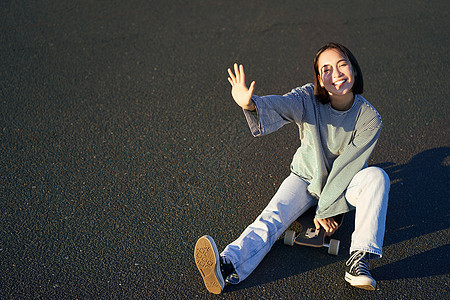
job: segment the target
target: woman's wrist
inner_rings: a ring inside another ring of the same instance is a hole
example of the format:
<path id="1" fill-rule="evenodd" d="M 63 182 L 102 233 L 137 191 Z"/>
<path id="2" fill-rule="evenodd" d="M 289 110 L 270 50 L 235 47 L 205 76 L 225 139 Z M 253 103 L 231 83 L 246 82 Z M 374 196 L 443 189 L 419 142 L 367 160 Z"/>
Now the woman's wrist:
<path id="1" fill-rule="evenodd" d="M 244 109 L 250 111 L 254 111 L 256 110 L 256 106 L 254 102 L 253 101 L 252 99 L 249 104 L 249 106 L 248 104 L 245 108 L 244 106 Z"/>

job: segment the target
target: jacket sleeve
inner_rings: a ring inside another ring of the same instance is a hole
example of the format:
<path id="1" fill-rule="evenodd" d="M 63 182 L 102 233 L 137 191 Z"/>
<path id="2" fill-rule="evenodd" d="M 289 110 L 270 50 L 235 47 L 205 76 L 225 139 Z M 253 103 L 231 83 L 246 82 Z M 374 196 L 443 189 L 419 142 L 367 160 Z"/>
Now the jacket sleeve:
<path id="1" fill-rule="evenodd" d="M 342 154 L 337 157 L 333 164 L 324 187 L 321 194 L 316 212 L 316 217 L 320 219 L 331 217 L 349 211 L 349 206 L 345 198 L 345 191 L 356 173 L 366 166 L 367 161 L 375 146 L 380 134 L 382 126 L 380 116 L 376 116 L 360 129 L 353 132 L 353 137 L 348 144 Z"/>
<path id="2" fill-rule="evenodd" d="M 293 91 L 282 96 L 278 95 L 262 96 L 262 97 L 254 95 L 252 98 L 256 106 L 256 113 L 245 110 L 243 110 L 250 129 L 253 136 L 257 137 L 271 133 L 285 125 L 292 122 L 300 123 L 302 119 L 304 107 L 304 97 L 307 97 L 307 93 L 301 93 L 294 89 Z"/>

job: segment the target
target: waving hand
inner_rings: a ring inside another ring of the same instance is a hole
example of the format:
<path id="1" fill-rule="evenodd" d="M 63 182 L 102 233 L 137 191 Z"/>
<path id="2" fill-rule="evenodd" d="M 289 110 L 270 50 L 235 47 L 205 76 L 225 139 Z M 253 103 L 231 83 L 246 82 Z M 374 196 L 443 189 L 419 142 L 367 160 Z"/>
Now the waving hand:
<path id="1" fill-rule="evenodd" d="M 245 75 L 243 65 L 239 65 L 235 63 L 234 68 L 235 75 L 230 68 L 228 70 L 229 76 L 228 80 L 232 87 L 232 96 L 235 101 L 238 105 L 244 109 L 249 110 L 255 110 L 256 106 L 251 98 L 253 94 L 255 84 L 254 80 L 248 89 L 245 82 Z"/>

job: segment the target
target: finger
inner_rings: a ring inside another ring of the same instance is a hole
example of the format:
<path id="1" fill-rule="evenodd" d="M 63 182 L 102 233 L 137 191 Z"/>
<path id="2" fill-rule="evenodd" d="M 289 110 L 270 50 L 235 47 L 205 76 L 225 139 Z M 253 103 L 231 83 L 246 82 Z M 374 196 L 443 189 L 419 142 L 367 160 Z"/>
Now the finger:
<path id="1" fill-rule="evenodd" d="M 317 218 L 315 218 L 313 219 L 316 229 L 320 229 L 321 226 Z"/>
<path id="2" fill-rule="evenodd" d="M 233 73 L 231 69 L 229 67 L 228 69 L 228 73 L 230 77 L 231 80 L 235 82 L 236 82 L 236 78 Z"/>
<path id="3" fill-rule="evenodd" d="M 333 235 L 336 230 L 334 229 L 330 230 L 327 234 L 327 236 L 329 236 Z"/>
<path id="4" fill-rule="evenodd" d="M 332 226 L 332 230 L 330 231 L 330 235 L 334 234 L 335 231 L 339 228 L 339 224 L 337 222 L 333 221 L 331 225 Z"/>
<path id="5" fill-rule="evenodd" d="M 236 62 L 234 65 L 235 75 L 236 73 L 236 82 L 240 82 L 240 73 L 238 68 L 238 64 Z"/>
<path id="6" fill-rule="evenodd" d="M 243 65 L 241 65 L 239 66 L 240 72 L 240 78 L 241 82 L 245 84 L 245 74 Z"/>
<path id="7" fill-rule="evenodd" d="M 253 81 L 250 86 L 249 88 L 249 92 L 253 95 L 255 85 L 255 81 Z"/>
<path id="8" fill-rule="evenodd" d="M 338 227 L 338 223 L 332 218 L 330 219 L 331 223 L 330 221 L 330 225 L 335 231 Z"/>
<path id="9" fill-rule="evenodd" d="M 326 220 L 319 220 L 320 223 L 326 232 L 329 232 L 330 228 L 327 223 Z"/>
<path id="10" fill-rule="evenodd" d="M 233 81 L 229 76 L 228 79 L 228 80 L 232 87 L 233 85 L 234 87 L 234 82 Z"/>

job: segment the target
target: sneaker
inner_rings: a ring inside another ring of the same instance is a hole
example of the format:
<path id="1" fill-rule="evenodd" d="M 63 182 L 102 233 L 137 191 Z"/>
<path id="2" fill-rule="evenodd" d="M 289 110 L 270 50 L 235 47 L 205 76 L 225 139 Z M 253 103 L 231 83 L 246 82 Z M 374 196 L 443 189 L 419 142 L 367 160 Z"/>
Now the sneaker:
<path id="1" fill-rule="evenodd" d="M 225 284 L 224 276 L 221 271 L 221 264 L 219 255 L 216 244 L 213 239 L 209 236 L 204 236 L 199 238 L 195 246 L 194 253 L 195 262 L 199 270 L 204 281 L 204 283 L 208 291 L 215 294 L 220 294 L 224 288 Z"/>
<path id="2" fill-rule="evenodd" d="M 346 267 L 345 280 L 355 287 L 368 290 L 375 290 L 376 286 L 376 282 L 371 275 L 369 271 L 367 259 L 368 253 L 359 249 L 358 251 L 353 251 L 350 257 L 346 263 Z"/>

